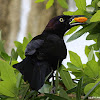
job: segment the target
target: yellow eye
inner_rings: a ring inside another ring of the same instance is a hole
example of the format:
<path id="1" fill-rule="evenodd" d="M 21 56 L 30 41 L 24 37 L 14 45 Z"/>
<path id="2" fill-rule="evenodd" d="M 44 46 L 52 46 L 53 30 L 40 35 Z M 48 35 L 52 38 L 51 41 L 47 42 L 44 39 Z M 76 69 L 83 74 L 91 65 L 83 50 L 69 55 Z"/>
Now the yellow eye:
<path id="1" fill-rule="evenodd" d="M 60 22 L 64 22 L 64 19 L 62 18 L 59 19 Z"/>

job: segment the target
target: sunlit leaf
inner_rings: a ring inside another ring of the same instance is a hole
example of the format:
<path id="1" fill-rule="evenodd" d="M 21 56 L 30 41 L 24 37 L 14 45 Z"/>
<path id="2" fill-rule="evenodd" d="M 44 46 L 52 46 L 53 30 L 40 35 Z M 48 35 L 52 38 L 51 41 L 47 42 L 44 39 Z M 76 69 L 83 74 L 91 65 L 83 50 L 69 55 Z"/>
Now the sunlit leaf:
<path id="1" fill-rule="evenodd" d="M 86 9 L 86 0 L 74 0 L 76 4 L 76 5 L 78 8 L 79 9 L 87 10 Z"/>
<path id="2" fill-rule="evenodd" d="M 31 41 L 33 37 L 32 36 L 29 32 L 28 37 L 29 43 Z"/>
<path id="3" fill-rule="evenodd" d="M 79 27 L 81 26 L 74 26 L 76 27 L 72 27 L 67 33 L 64 34 L 67 35 L 68 35 L 72 33 Z"/>
<path id="4" fill-rule="evenodd" d="M 88 55 L 91 50 L 87 47 L 89 46 L 85 46 L 85 53 L 88 58 Z"/>
<path id="5" fill-rule="evenodd" d="M 91 4 L 96 10 L 98 6 L 97 7 L 97 3 L 100 1 L 98 0 L 92 0 L 92 4 Z"/>
<path id="6" fill-rule="evenodd" d="M 19 43 L 21 42 L 15 41 L 15 43 L 14 41 L 15 45 L 17 48 L 18 55 L 22 58 L 20 59 L 24 59 L 25 57 L 23 48 L 23 44 Z"/>
<path id="7" fill-rule="evenodd" d="M 75 53 L 71 51 L 69 51 L 70 56 L 70 60 L 72 63 L 73 64 L 77 67 L 82 68 L 82 63 L 80 57 Z"/>
<path id="8" fill-rule="evenodd" d="M 1 52 L 1 54 L 0 55 L 3 60 L 8 61 L 10 60 L 10 56 L 5 52 Z"/>
<path id="9" fill-rule="evenodd" d="M 0 93 L 7 96 L 14 97 L 17 95 L 18 90 L 16 86 L 16 80 L 17 82 L 16 77 L 17 76 L 15 76 L 13 68 L 6 62 L 2 60 L 0 60 L 0 67 L 1 79 L 4 81 L 0 81 Z"/>
<path id="10" fill-rule="evenodd" d="M 44 2 L 46 0 L 35 0 L 35 3 Z"/>
<path id="11" fill-rule="evenodd" d="M 86 86 L 84 89 L 84 91 L 86 95 L 84 98 L 84 99 L 88 96 L 95 96 L 99 97 L 100 95 L 100 77 L 95 83 L 91 83 L 87 85 Z"/>
<path id="12" fill-rule="evenodd" d="M 93 58 L 94 52 L 94 48 L 92 46 L 91 50 L 88 55 L 88 61 L 92 60 Z"/>
<path id="13" fill-rule="evenodd" d="M 68 6 L 66 0 L 57 0 L 60 5 L 64 8 L 68 8 Z"/>
<path id="14" fill-rule="evenodd" d="M 82 70 L 81 68 L 77 67 L 71 63 L 69 62 L 67 63 L 68 67 L 67 70 L 69 70 L 75 72 Z"/>
<path id="15" fill-rule="evenodd" d="M 85 11 L 81 9 L 79 9 L 74 12 L 70 11 L 66 11 L 62 13 L 65 15 L 85 15 Z"/>
<path id="16" fill-rule="evenodd" d="M 97 3 L 98 7 L 100 7 L 100 1 Z"/>
<path id="17" fill-rule="evenodd" d="M 18 56 L 18 53 L 13 49 L 12 48 L 11 53 L 12 60 L 17 60 Z"/>
<path id="18" fill-rule="evenodd" d="M 46 9 L 50 8 L 53 4 L 54 2 L 54 0 L 49 0 L 46 5 Z"/>
<path id="19" fill-rule="evenodd" d="M 92 78 L 95 78 L 99 76 L 99 71 L 100 69 L 97 62 L 93 60 L 92 60 L 88 62 L 87 61 L 87 65 L 86 63 L 87 67 L 85 67 L 84 72 L 86 75 Z"/>
<path id="20" fill-rule="evenodd" d="M 29 40 L 25 37 L 24 36 L 23 43 L 23 51 L 25 51 L 26 47 L 29 42 Z"/>
<path id="21" fill-rule="evenodd" d="M 98 10 L 92 17 L 90 20 L 90 22 L 95 22 L 100 21 L 100 10 Z"/>

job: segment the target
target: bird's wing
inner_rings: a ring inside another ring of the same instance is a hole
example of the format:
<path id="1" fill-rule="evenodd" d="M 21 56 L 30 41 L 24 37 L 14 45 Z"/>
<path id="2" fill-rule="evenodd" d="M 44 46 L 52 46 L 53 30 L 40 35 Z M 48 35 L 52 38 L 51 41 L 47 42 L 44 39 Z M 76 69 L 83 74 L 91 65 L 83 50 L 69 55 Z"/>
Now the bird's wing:
<path id="1" fill-rule="evenodd" d="M 64 43 L 63 38 L 62 40 L 59 36 L 52 34 L 50 35 L 48 35 L 44 43 L 41 47 L 41 48 L 38 49 L 38 53 L 39 52 L 37 56 L 39 60 L 40 59 L 44 59 L 50 57 L 52 57 L 57 56 L 55 57 L 60 56 L 58 57 L 64 56 L 65 58 L 66 54 L 66 47 Z"/>
<path id="2" fill-rule="evenodd" d="M 28 44 L 25 51 L 25 56 L 29 55 L 33 55 L 36 51 L 36 49 L 41 47 L 41 46 L 44 42 L 44 40 L 40 39 L 35 39 L 33 38 Z"/>

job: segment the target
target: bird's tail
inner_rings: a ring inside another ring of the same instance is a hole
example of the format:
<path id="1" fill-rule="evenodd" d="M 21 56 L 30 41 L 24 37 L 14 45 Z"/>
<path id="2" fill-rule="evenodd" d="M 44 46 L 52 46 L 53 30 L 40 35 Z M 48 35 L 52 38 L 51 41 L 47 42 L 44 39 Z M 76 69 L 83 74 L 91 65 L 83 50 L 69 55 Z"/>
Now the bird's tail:
<path id="1" fill-rule="evenodd" d="M 36 60 L 38 61 L 33 61 L 30 57 L 26 57 L 23 61 L 17 64 L 13 65 L 13 67 L 17 69 L 22 73 L 24 80 L 29 82 L 30 85 L 33 90 L 38 90 L 43 86 L 45 79 L 46 76 L 51 73 L 51 70 L 49 64 L 45 61 L 40 61 Z"/>

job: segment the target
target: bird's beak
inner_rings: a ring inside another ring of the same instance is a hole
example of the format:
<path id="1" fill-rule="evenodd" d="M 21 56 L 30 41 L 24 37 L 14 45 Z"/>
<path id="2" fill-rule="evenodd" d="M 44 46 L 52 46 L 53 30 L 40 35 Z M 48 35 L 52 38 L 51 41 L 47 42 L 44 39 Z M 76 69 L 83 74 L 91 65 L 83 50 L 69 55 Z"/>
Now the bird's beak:
<path id="1" fill-rule="evenodd" d="M 70 22 L 70 27 L 76 26 L 79 25 L 88 24 L 86 23 L 87 19 L 84 15 L 73 15 L 72 17 L 71 15 Z"/>

